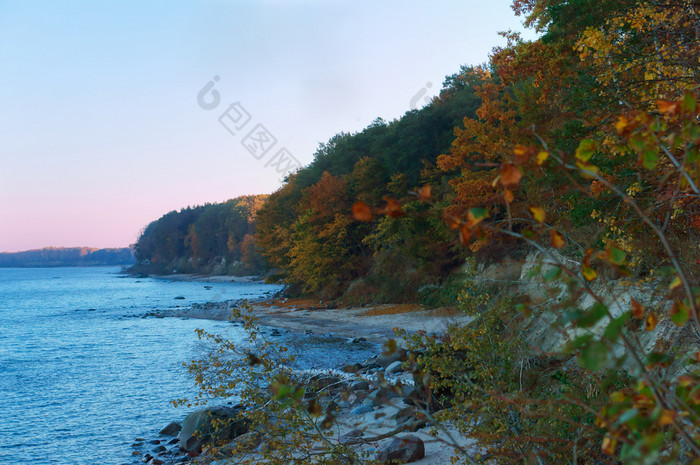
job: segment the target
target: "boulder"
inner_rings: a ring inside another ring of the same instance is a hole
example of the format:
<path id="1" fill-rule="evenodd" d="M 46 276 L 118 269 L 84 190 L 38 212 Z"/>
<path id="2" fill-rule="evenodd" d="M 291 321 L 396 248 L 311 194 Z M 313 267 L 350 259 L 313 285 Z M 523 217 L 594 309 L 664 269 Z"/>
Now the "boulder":
<path id="1" fill-rule="evenodd" d="M 402 360 L 406 360 L 407 356 L 407 352 L 405 349 L 401 348 L 389 354 L 382 354 L 378 356 L 374 362 L 380 366 L 386 368 L 391 364 L 397 361 Z"/>
<path id="2" fill-rule="evenodd" d="M 393 362 L 387 366 L 385 370 L 385 374 L 391 374 L 396 373 L 402 371 L 402 362 L 398 360 L 394 362 Z"/>
<path id="3" fill-rule="evenodd" d="M 181 425 L 176 422 L 172 422 L 169 424 L 159 432 L 160 435 L 171 436 L 177 436 L 177 435 L 181 429 Z"/>
<path id="4" fill-rule="evenodd" d="M 376 460 L 382 464 L 387 464 L 410 463 L 422 459 L 425 455 L 425 447 L 423 441 L 418 437 L 414 435 L 407 435 L 402 437 L 396 437 L 382 442 L 377 449 L 376 454 Z"/>
<path id="5" fill-rule="evenodd" d="M 363 380 L 356 380 L 351 384 L 351 388 L 355 391 L 360 390 L 367 390 L 369 389 L 369 385 L 367 381 Z"/>
<path id="6" fill-rule="evenodd" d="M 182 424 L 182 428 L 180 432 L 180 448 L 185 452 L 197 454 L 201 452 L 203 445 L 211 443 L 215 445 L 220 445 L 248 432 L 248 421 L 239 415 L 242 410 L 240 406 L 234 407 L 220 406 L 198 410 L 187 415 Z"/>

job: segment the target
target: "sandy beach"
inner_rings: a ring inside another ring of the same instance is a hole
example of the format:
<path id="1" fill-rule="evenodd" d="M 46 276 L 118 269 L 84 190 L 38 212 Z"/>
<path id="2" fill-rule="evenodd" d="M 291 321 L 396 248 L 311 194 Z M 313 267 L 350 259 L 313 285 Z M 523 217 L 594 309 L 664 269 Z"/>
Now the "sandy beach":
<path id="1" fill-rule="evenodd" d="M 363 338 L 371 342 L 382 343 L 394 335 L 394 328 L 400 328 L 410 332 L 424 331 L 429 334 L 444 332 L 451 324 L 463 324 L 469 322 L 469 317 L 449 308 L 428 309 L 418 304 L 390 304 L 362 307 L 327 308 L 327 304 L 322 301 L 303 299 L 288 299 L 280 298 L 249 303 L 253 313 L 262 325 L 301 333 L 318 335 L 329 334 L 340 337 L 355 338 Z M 166 316 L 220 320 L 228 320 L 236 303 L 225 303 L 174 309 Z"/>

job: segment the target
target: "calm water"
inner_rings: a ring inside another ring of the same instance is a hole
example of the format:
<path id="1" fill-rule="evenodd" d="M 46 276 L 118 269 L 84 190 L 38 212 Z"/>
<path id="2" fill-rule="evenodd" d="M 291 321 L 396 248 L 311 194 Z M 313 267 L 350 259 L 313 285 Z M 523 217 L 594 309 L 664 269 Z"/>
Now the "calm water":
<path id="1" fill-rule="evenodd" d="M 132 462 L 130 445 L 135 437 L 152 435 L 172 420 L 181 418 L 188 412 L 168 405 L 170 400 L 193 395 L 194 387 L 181 362 L 204 355 L 207 349 L 196 337 L 194 329 L 201 328 L 235 339 L 243 335 L 231 323 L 175 318 L 140 318 L 145 312 L 200 302 L 259 298 L 280 288 L 262 284 L 175 282 L 119 276 L 119 268 L 0 269 L 0 462 L 11 464 L 119 464 Z M 335 360 L 327 359 L 328 346 L 314 342 L 305 346 L 306 365 L 330 365 L 367 356 L 374 349 L 354 347 L 347 353 L 332 350 Z M 301 336 L 285 335 L 290 343 L 298 343 Z M 185 296 L 187 300 L 175 300 L 176 296 Z"/>

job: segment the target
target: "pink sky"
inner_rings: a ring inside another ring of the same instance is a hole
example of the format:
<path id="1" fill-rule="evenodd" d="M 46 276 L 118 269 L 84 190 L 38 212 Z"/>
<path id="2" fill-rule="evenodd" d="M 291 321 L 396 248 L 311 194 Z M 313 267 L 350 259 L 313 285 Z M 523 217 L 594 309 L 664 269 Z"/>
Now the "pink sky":
<path id="1" fill-rule="evenodd" d="M 444 76 L 456 72 L 461 64 L 485 63 L 492 46 L 504 43 L 497 31 L 521 28 L 507 1 L 393 1 L 275 0 L 226 2 L 112 1 L 96 2 L 76 0 L 68 2 L 9 0 L 0 5 L 0 252 L 55 246 L 123 247 L 135 242 L 141 229 L 168 211 L 207 202 L 218 202 L 241 195 L 272 192 L 280 186 L 280 175 L 243 149 L 240 138 L 229 134 L 217 121 L 223 107 L 238 100 L 302 165 L 311 162 L 316 146 L 340 131 L 358 131 L 379 116 L 391 121 L 409 110 L 410 99 L 430 83 L 429 96 L 438 92 Z M 222 107 L 208 112 L 197 105 L 197 92 L 217 74 Z"/>

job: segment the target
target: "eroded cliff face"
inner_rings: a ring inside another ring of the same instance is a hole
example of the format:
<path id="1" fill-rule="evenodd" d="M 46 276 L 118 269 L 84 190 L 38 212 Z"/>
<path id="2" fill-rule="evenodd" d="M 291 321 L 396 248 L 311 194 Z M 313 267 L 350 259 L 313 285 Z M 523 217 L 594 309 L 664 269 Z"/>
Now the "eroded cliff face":
<path id="1" fill-rule="evenodd" d="M 480 266 L 473 280 L 478 287 L 491 295 L 491 301 L 499 297 L 511 297 L 518 303 L 527 303 L 532 314 L 524 325 L 522 337 L 535 352 L 550 353 L 563 353 L 569 342 L 584 334 L 603 335 L 611 319 L 606 316 L 592 326 L 584 329 L 566 322 L 566 314 L 577 309 L 585 310 L 590 308 L 598 301 L 605 304 L 614 319 L 631 310 L 633 298 L 649 312 L 653 312 L 659 321 L 653 331 L 643 331 L 644 321 L 632 317 L 624 324 L 633 344 L 640 348 L 638 354 L 646 354 L 652 351 L 677 351 L 690 354 L 700 350 L 700 339 L 689 323 L 681 327 L 674 324 L 668 316 L 673 303 L 666 298 L 667 287 L 660 278 L 631 278 L 618 279 L 602 276 L 588 284 L 590 292 L 575 288 L 565 279 L 551 279 L 550 273 L 555 268 L 563 265 L 573 270 L 581 270 L 580 262 L 564 256 L 555 251 L 546 252 L 530 252 L 524 260 L 507 259 L 500 263 L 487 266 Z M 612 348 L 615 359 L 628 354 L 621 367 L 632 372 L 639 362 L 621 343 Z M 679 377 L 684 371 L 683 363 L 677 362 L 666 369 L 670 377 Z"/>

